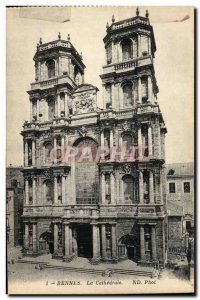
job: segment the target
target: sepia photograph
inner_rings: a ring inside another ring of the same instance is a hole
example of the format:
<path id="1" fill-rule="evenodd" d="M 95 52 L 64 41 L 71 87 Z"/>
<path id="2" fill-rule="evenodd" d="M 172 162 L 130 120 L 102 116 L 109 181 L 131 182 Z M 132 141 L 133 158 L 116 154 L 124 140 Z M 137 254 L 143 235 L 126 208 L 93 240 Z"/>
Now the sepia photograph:
<path id="1" fill-rule="evenodd" d="M 12 295 L 116 295 L 195 294 L 195 175 L 194 152 L 194 82 L 195 8 L 190 6 L 32 6 L 10 7 L 6 8 L 6 185 L 6 238 L 7 260 L 7 294 Z"/>

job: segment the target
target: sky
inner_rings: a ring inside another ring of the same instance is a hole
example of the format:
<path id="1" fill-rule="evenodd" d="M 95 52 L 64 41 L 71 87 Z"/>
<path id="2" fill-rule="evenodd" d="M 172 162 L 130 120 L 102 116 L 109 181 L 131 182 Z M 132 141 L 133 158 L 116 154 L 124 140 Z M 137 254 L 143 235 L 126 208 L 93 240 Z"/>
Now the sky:
<path id="1" fill-rule="evenodd" d="M 125 7 L 110 6 L 104 7 L 63 7 L 62 18 L 66 15 L 71 21 L 63 23 L 24 18 L 24 14 L 20 13 L 19 8 L 7 8 L 7 85 L 6 89 L 7 97 L 7 153 L 6 164 L 23 165 L 23 140 L 20 134 L 24 121 L 29 119 L 29 99 L 26 91 L 30 89 L 30 83 L 34 81 L 34 63 L 33 59 L 40 36 L 44 43 L 59 39 L 57 33 L 61 33 L 62 39 L 67 39 L 67 35 L 70 34 L 72 43 L 79 53 L 83 52 L 83 61 L 86 66 L 85 75 L 85 83 L 93 84 L 99 88 L 98 97 L 98 106 L 102 108 L 102 94 L 100 74 L 102 74 L 102 67 L 105 63 L 105 56 L 104 45 L 102 40 L 106 33 L 106 22 L 110 24 L 113 13 L 116 21 L 121 20 L 135 16 L 136 7 Z M 193 9 L 189 7 L 140 7 L 140 15 L 144 16 L 147 8 L 149 12 L 150 23 L 153 27 L 157 47 L 154 63 L 157 82 L 159 89 L 158 100 L 168 131 L 166 135 L 166 163 L 193 162 L 194 142 L 194 61 L 193 54 L 194 50 Z M 185 22 L 176 22 L 182 19 L 186 16 L 190 16 Z"/>

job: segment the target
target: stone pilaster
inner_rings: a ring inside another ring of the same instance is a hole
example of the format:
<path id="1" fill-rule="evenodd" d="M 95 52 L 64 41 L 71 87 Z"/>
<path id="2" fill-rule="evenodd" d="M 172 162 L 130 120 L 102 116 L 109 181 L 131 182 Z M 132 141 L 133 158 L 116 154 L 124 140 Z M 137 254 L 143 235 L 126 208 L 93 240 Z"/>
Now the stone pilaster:
<path id="1" fill-rule="evenodd" d="M 152 83 L 151 76 L 148 76 L 148 101 L 151 102 L 152 100 Z"/>
<path id="2" fill-rule="evenodd" d="M 111 195 L 111 204 L 115 204 L 115 178 L 113 173 L 110 173 L 110 181 Z"/>
<path id="3" fill-rule="evenodd" d="M 70 262 L 73 258 L 74 256 L 72 252 L 72 229 L 69 225 L 69 223 L 64 223 L 65 227 L 65 254 L 63 260 L 67 262 Z"/>
<path id="4" fill-rule="evenodd" d="M 37 178 L 33 177 L 33 188 L 32 186 L 33 190 L 33 205 L 37 204 L 36 203 L 36 179 Z"/>
<path id="5" fill-rule="evenodd" d="M 54 223 L 54 252 L 56 253 L 58 250 L 58 224 L 56 223 Z"/>
<path id="6" fill-rule="evenodd" d="M 149 189 L 150 203 L 153 204 L 154 204 L 154 182 L 153 177 L 154 175 L 153 170 L 149 170 Z"/>
<path id="7" fill-rule="evenodd" d="M 151 229 L 151 238 L 152 254 L 152 258 L 154 261 L 157 260 L 156 244 L 156 231 L 155 226 L 152 226 Z"/>
<path id="8" fill-rule="evenodd" d="M 33 253 L 37 253 L 37 224 L 35 223 L 33 223 L 33 234 L 32 232 L 33 236 Z"/>
<path id="9" fill-rule="evenodd" d="M 106 252 L 106 228 L 105 224 L 102 224 L 101 227 L 101 244 L 102 252 L 102 256 L 103 260 L 105 258 L 107 253 Z"/>
<path id="10" fill-rule="evenodd" d="M 153 151 L 152 150 L 152 129 L 151 124 L 149 121 L 148 128 L 148 155 L 151 156 L 152 156 L 153 152 L 152 154 Z"/>
<path id="11" fill-rule="evenodd" d="M 32 140 L 32 165 L 35 166 L 36 152 L 36 145 L 34 144 L 36 144 L 35 140 Z"/>
<path id="12" fill-rule="evenodd" d="M 54 204 L 57 204 L 58 202 L 58 187 L 57 180 L 57 176 L 54 176 Z"/>
<path id="13" fill-rule="evenodd" d="M 116 224 L 112 224 L 111 227 L 111 237 L 112 253 L 112 259 L 116 260 L 117 258 L 117 249 L 116 234 Z"/>
<path id="14" fill-rule="evenodd" d="M 54 137 L 54 151 L 53 155 L 54 159 L 54 164 L 57 164 L 57 139 L 58 138 Z"/>
<path id="15" fill-rule="evenodd" d="M 145 246 L 144 231 L 144 225 L 140 225 L 140 257 L 142 261 L 145 261 L 146 257 L 145 256 Z"/>
<path id="16" fill-rule="evenodd" d="M 65 138 L 63 135 L 61 138 L 61 144 L 62 158 L 62 163 L 64 163 L 65 151 Z"/>
<path id="17" fill-rule="evenodd" d="M 91 262 L 93 264 L 98 264 L 100 261 L 100 243 L 99 236 L 100 238 L 99 231 L 99 227 L 97 223 L 90 224 L 92 225 L 93 244 L 93 256 Z"/>
<path id="18" fill-rule="evenodd" d="M 138 128 L 138 153 L 139 157 L 137 158 L 141 159 L 143 154 L 142 151 L 143 153 L 143 147 L 142 138 L 141 125 L 139 125 Z"/>
<path id="19" fill-rule="evenodd" d="M 62 175 L 61 179 L 62 177 L 61 181 L 62 179 L 62 203 L 66 203 L 66 198 L 65 200 L 66 195 L 65 191 L 66 183 L 66 176 L 64 175 Z"/>
<path id="20" fill-rule="evenodd" d="M 24 165 L 25 167 L 28 166 L 28 143 L 25 139 L 24 146 Z"/>
<path id="21" fill-rule="evenodd" d="M 27 178 L 25 180 L 25 205 L 28 205 L 29 203 L 29 182 Z"/>
<path id="22" fill-rule="evenodd" d="M 141 170 L 139 170 L 139 200 L 140 204 L 144 203 L 144 194 L 143 179 L 143 171 Z"/>
<path id="23" fill-rule="evenodd" d="M 124 203 L 124 190 L 123 186 L 124 184 L 122 178 L 120 180 L 120 202 L 123 203 Z"/>
<path id="24" fill-rule="evenodd" d="M 103 172 L 101 175 L 101 200 L 102 204 L 105 204 L 105 175 Z"/>
<path id="25" fill-rule="evenodd" d="M 40 108 L 40 101 L 41 100 L 37 99 L 37 122 L 39 120 Z"/>
<path id="26" fill-rule="evenodd" d="M 142 100 L 141 89 L 141 77 L 138 77 L 138 104 L 141 104 Z"/>
<path id="27" fill-rule="evenodd" d="M 104 147 L 104 130 L 102 128 L 101 133 L 100 139 L 101 141 L 101 147 Z"/>
<path id="28" fill-rule="evenodd" d="M 27 223 L 24 224 L 25 228 L 24 241 L 24 250 L 27 250 L 29 247 L 29 224 Z"/>

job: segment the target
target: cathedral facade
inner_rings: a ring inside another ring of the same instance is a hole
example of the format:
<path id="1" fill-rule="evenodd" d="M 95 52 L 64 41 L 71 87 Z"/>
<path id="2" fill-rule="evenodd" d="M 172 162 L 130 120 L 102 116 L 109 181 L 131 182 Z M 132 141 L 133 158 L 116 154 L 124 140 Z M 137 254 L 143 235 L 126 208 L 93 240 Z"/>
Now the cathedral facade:
<path id="1" fill-rule="evenodd" d="M 156 49 L 153 29 L 149 21 L 148 11 L 143 18 L 137 9 L 135 17 L 117 22 L 113 16 L 111 25 L 107 25 L 104 41 L 106 56 L 106 61 L 101 75 L 103 100 L 103 108 L 97 108 L 97 98 L 98 88 L 84 82 L 84 66 L 82 55 L 72 46 L 69 34 L 67 40 L 62 40 L 60 33 L 57 40 L 44 44 L 40 38 L 34 58 L 35 66 L 35 81 L 28 92 L 30 103 L 30 122 L 24 122 L 22 134 L 24 143 L 24 163 L 25 197 L 23 213 L 24 235 L 23 254 L 33 256 L 52 252 L 52 257 L 70 261 L 78 256 L 88 258 L 93 265 L 103 261 L 117 262 L 123 259 L 132 259 L 139 263 L 165 263 L 167 237 L 166 232 L 166 208 L 165 139 L 166 127 L 157 100 L 158 89 L 154 69 L 154 56 Z"/>

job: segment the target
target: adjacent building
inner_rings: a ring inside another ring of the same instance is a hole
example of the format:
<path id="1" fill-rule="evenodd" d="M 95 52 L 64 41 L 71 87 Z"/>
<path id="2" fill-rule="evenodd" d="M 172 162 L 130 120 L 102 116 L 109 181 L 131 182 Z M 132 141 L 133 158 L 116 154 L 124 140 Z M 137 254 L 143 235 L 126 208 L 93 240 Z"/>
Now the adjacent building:
<path id="1" fill-rule="evenodd" d="M 6 168 L 6 225 L 7 245 L 13 246 L 22 245 L 23 241 L 23 226 L 21 217 L 23 212 L 24 190 L 24 180 L 22 171 L 22 167 L 10 166 Z"/>
<path id="2" fill-rule="evenodd" d="M 40 38 L 34 57 L 35 69 L 35 81 L 28 92 L 30 104 L 30 121 L 24 122 L 22 134 L 24 145 L 24 164 L 25 196 L 23 216 L 24 232 L 24 255 L 38 255 L 51 252 L 54 257 L 69 261 L 78 256 L 87 257 L 94 264 L 104 261 L 117 262 L 122 259 L 130 258 L 140 263 L 164 263 L 165 259 L 167 238 L 166 207 L 165 140 L 166 128 L 157 98 L 158 90 L 153 63 L 156 50 L 156 44 L 153 29 L 150 24 L 148 11 L 144 17 L 139 15 L 138 8 L 135 17 L 116 22 L 113 15 L 111 26 L 107 24 L 104 40 L 106 59 L 101 76 L 103 96 L 103 108 L 97 108 L 97 87 L 84 82 L 85 67 L 81 54 L 73 47 L 69 34 L 67 40 L 62 40 L 60 33 L 57 40 L 44 44 Z M 87 158 L 82 159 L 87 151 Z"/>
<path id="3" fill-rule="evenodd" d="M 184 242 L 184 237 L 187 232 L 189 236 L 193 236 L 194 230 L 194 163 L 175 163 L 166 165 L 167 179 L 167 203 L 168 225 L 168 238 L 169 248 L 175 243 L 180 245 L 182 239 Z"/>

